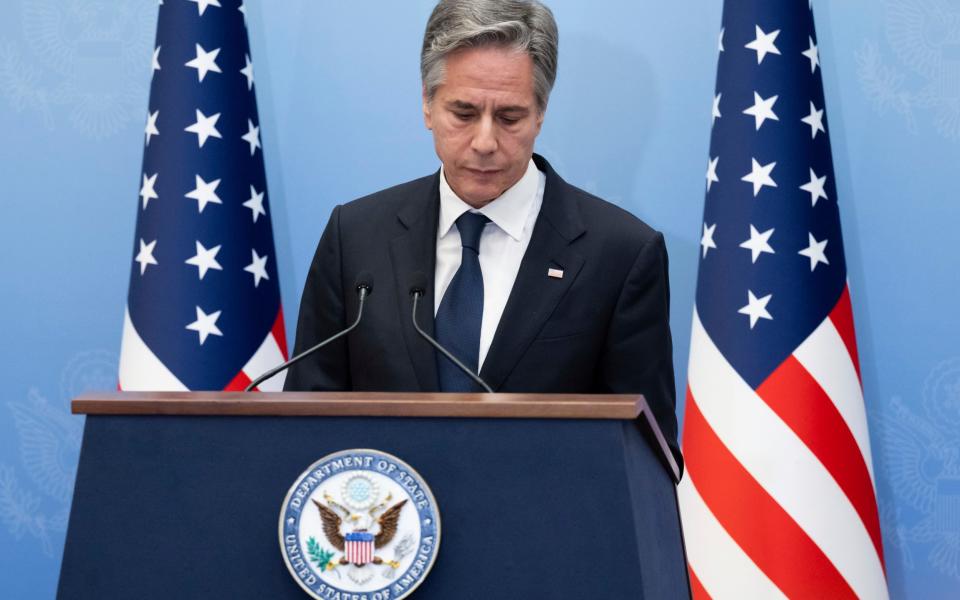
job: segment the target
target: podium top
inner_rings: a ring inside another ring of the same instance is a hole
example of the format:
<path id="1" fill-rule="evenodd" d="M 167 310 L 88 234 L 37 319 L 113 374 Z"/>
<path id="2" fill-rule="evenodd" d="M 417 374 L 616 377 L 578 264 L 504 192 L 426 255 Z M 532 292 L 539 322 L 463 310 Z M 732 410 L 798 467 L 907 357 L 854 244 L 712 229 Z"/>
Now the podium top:
<path id="1" fill-rule="evenodd" d="M 83 394 L 72 401 L 73 414 L 102 415 L 262 416 L 398 417 L 570 419 L 632 420 L 642 416 L 653 435 L 653 441 L 676 482 L 680 475 L 679 468 L 643 396 L 636 394 L 605 395 L 597 394 L 513 394 L 509 393 L 479 394 L 362 392 L 105 392 Z"/>
<path id="2" fill-rule="evenodd" d="M 232 392 L 110 392 L 83 394 L 72 402 L 73 414 L 146 415 L 324 416 L 448 417 L 491 418 L 604 419 L 634 419 L 647 409 L 642 395 L 502 394 L 395 393 L 387 392 L 270 392 L 254 393 Z"/>

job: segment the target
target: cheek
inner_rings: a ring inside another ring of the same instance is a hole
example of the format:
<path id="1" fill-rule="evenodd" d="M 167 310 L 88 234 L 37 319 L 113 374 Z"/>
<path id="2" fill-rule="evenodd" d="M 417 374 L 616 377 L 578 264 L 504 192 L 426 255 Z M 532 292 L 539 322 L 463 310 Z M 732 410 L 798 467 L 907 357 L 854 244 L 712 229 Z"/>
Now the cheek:
<path id="1" fill-rule="evenodd" d="M 470 136 L 452 136 L 445 138 L 442 142 L 442 148 L 447 157 L 458 164 L 471 161 L 471 157 L 473 152 L 473 148 Z"/>
<path id="2" fill-rule="evenodd" d="M 529 153 L 533 146 L 536 138 L 536 131 L 525 130 L 524 131 L 515 133 L 505 138 L 506 144 L 509 148 L 511 154 L 524 154 Z"/>

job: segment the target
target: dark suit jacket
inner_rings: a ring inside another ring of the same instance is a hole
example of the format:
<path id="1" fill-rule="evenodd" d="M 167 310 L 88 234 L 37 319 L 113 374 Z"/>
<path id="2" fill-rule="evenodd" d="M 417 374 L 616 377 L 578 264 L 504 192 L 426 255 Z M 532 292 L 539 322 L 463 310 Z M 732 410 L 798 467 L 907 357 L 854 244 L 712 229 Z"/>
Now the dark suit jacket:
<path id="1" fill-rule="evenodd" d="M 669 315 L 668 265 L 663 236 L 629 213 L 566 183 L 541 156 L 534 155 L 536 166 L 547 175 L 543 204 L 512 290 L 480 374 L 496 392 L 644 393 L 669 443 L 679 458 Z M 428 289 L 418 308 L 418 324 L 433 335 L 433 282 L 439 203 L 439 173 L 393 187 L 335 208 L 320 241 L 302 295 L 295 347 L 296 354 L 349 325 L 357 316 L 358 299 L 355 289 L 357 275 L 365 270 L 373 275 L 373 291 L 366 303 L 362 323 L 345 339 L 338 340 L 289 370 L 284 388 L 290 390 L 438 391 L 435 350 L 416 333 L 411 322 L 411 275 L 418 271 L 427 275 Z M 562 279 L 546 276 L 549 268 L 563 269 Z"/>

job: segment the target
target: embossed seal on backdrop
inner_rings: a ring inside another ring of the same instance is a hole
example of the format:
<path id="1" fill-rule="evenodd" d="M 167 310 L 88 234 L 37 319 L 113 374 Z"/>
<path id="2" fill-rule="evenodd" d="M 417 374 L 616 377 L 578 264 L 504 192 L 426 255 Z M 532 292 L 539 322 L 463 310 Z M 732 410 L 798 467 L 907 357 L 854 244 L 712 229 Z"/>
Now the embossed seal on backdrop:
<path id="1" fill-rule="evenodd" d="M 298 477 L 284 500 L 280 515 L 279 532 L 281 551 L 290 573 L 303 589 L 318 600 L 397 600 L 407 596 L 423 582 L 432 567 L 438 552 L 440 537 L 439 513 L 432 492 L 419 474 L 399 458 L 377 450 L 353 449 L 336 452 L 317 461 Z"/>

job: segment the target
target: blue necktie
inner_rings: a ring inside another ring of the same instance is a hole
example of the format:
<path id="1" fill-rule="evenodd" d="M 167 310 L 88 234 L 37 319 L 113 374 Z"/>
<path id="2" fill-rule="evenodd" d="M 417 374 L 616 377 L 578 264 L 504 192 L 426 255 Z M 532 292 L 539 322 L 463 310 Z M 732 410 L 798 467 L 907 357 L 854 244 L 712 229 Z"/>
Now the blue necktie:
<path id="1" fill-rule="evenodd" d="M 465 212 L 457 219 L 456 223 L 461 239 L 462 251 L 461 264 L 444 294 L 435 317 L 435 332 L 437 341 L 476 373 L 478 369 L 480 337 L 484 300 L 484 289 L 479 257 L 479 245 L 482 232 L 489 219 L 480 213 Z M 437 352 L 436 357 L 441 392 L 470 392 L 478 389 L 475 383 L 455 365 Z"/>

